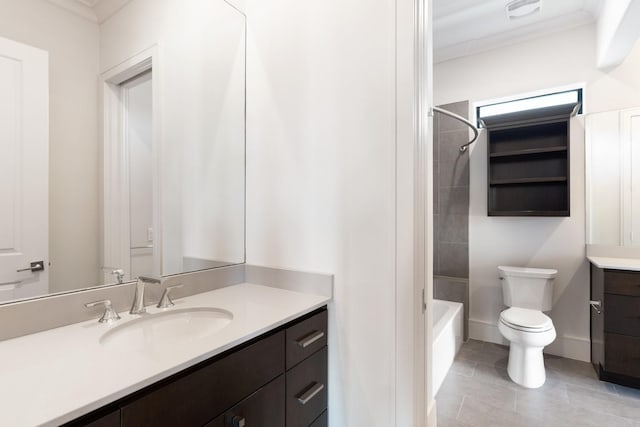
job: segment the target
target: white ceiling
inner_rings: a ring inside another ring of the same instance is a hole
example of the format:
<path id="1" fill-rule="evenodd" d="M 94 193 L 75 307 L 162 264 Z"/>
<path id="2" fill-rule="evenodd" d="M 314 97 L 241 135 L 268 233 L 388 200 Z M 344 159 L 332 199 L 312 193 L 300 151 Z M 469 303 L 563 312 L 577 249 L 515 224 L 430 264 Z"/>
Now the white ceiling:
<path id="1" fill-rule="evenodd" d="M 130 0 L 47 0 L 50 2 L 82 17 L 98 23 L 102 23 L 127 4 Z"/>
<path id="2" fill-rule="evenodd" d="M 540 12 L 527 17 L 511 20 L 506 16 L 505 7 L 509 0 L 433 0 L 434 62 L 440 62 L 507 45 L 592 22 L 596 19 L 600 12 L 602 0 L 541 0 Z"/>

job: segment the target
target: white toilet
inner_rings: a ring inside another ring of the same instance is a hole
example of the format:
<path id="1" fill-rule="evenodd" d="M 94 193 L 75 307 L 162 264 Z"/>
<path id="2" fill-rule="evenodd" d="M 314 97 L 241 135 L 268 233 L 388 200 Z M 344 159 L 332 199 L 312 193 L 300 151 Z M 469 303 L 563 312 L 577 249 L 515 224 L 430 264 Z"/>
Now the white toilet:
<path id="1" fill-rule="evenodd" d="M 501 312 L 498 327 L 501 333 L 510 343 L 510 348 L 508 364 L 508 374 L 515 383 L 527 388 L 537 388 L 543 385 L 546 379 L 543 355 L 543 348 L 553 342 L 557 336 L 552 320 L 542 312 L 552 309 L 553 283 L 558 270 L 500 266 L 498 268 L 502 284 L 504 303 L 508 308 Z"/>

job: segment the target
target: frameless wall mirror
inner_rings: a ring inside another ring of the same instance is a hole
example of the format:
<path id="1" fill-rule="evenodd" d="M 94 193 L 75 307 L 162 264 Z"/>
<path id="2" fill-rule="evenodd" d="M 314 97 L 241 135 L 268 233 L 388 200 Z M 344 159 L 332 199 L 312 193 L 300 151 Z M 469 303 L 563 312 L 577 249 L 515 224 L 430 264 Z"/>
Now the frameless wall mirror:
<path id="1" fill-rule="evenodd" d="M 586 183 L 587 215 L 587 244 L 609 246 L 640 246 L 640 107 L 629 109 L 596 113 L 588 115 L 585 122 L 586 138 Z"/>
<path id="2" fill-rule="evenodd" d="M 133 280 L 138 275 L 171 275 L 245 262 L 245 16 L 227 0 L 0 0 L 0 263 L 0 303 Z"/>

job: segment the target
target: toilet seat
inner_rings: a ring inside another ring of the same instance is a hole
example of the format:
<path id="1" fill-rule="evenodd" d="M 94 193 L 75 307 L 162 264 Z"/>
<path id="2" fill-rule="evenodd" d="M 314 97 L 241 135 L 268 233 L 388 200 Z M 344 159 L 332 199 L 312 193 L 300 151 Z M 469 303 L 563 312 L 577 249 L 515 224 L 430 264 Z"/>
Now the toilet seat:
<path id="1" fill-rule="evenodd" d="M 507 326 L 513 329 L 525 332 L 537 333 L 546 332 L 554 328 L 551 318 L 550 318 L 539 310 L 535 310 L 516 307 L 511 307 L 501 312 L 500 317 L 500 321 Z"/>

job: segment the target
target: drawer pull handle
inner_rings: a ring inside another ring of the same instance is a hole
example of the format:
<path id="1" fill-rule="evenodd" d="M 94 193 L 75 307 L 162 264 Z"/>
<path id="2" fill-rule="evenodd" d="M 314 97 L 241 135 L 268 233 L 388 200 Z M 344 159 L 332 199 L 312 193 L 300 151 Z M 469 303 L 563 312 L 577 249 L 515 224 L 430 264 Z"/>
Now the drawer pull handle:
<path id="1" fill-rule="evenodd" d="M 325 336 L 325 333 L 322 331 L 313 331 L 312 333 L 305 337 L 297 341 L 298 346 L 302 347 L 300 348 L 305 348 L 309 346 L 319 340 Z"/>
<path id="2" fill-rule="evenodd" d="M 324 384 L 316 383 L 315 384 L 315 385 L 302 395 L 298 398 L 299 403 L 303 405 L 307 404 L 313 398 L 324 389 Z"/>
<path id="3" fill-rule="evenodd" d="M 233 416 L 227 415 L 225 417 L 225 426 L 230 427 L 244 427 L 246 426 L 246 422 L 245 418 L 237 415 Z"/>

